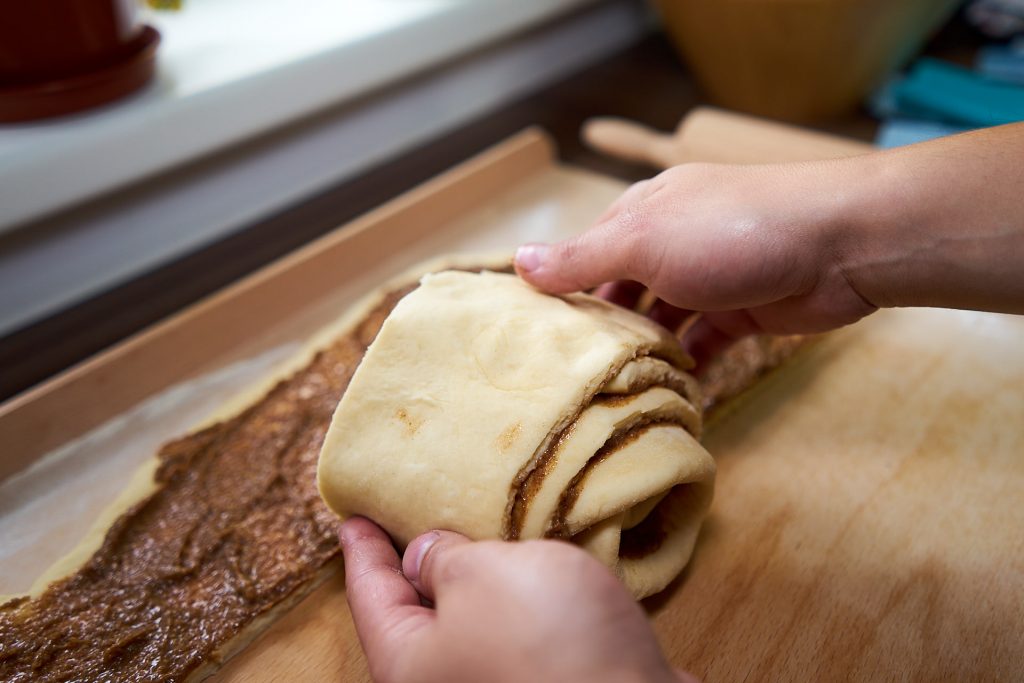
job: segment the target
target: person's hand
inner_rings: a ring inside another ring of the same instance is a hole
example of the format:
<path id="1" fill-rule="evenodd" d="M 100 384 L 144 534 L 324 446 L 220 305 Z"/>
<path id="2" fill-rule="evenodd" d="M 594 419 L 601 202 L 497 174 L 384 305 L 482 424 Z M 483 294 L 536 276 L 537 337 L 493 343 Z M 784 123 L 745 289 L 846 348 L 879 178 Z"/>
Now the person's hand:
<path id="1" fill-rule="evenodd" d="M 646 616 L 617 579 L 605 567 L 577 547 L 559 541 L 471 542 L 456 532 L 432 531 L 413 540 L 401 561 L 385 532 L 368 520 L 355 517 L 342 524 L 341 537 L 345 563 L 347 600 L 374 679 L 380 683 L 510 681 L 629 681 L 664 682 L 695 681 L 690 675 L 674 672 L 661 654 Z"/>
<path id="2" fill-rule="evenodd" d="M 816 332 L 853 322 L 876 309 L 849 284 L 833 236 L 834 193 L 822 187 L 822 179 L 812 165 L 748 166 L 689 164 L 667 170 L 647 181 L 632 185 L 587 232 L 555 245 L 527 245 L 519 249 L 515 263 L 520 276 L 539 288 L 556 294 L 583 290 L 607 283 L 597 294 L 631 307 L 645 285 L 659 299 L 650 310 L 650 316 L 672 330 L 694 311 L 706 312 L 683 341 L 698 360 L 728 341 L 755 332 L 788 333 Z"/>
<path id="3" fill-rule="evenodd" d="M 542 290 L 560 294 L 608 284 L 597 293 L 629 306 L 645 284 L 658 299 L 649 315 L 672 329 L 693 311 L 705 312 L 683 341 L 699 362 L 728 341 L 755 332 L 786 333 L 818 332 L 851 323 L 883 306 L 933 306 L 1024 313 L 1024 195 L 1020 190 L 1024 177 L 1024 123 L 985 129 L 897 149 L 833 161 L 751 166 L 684 164 L 629 188 L 586 233 L 558 244 L 521 246 L 515 261 L 519 275 Z"/>

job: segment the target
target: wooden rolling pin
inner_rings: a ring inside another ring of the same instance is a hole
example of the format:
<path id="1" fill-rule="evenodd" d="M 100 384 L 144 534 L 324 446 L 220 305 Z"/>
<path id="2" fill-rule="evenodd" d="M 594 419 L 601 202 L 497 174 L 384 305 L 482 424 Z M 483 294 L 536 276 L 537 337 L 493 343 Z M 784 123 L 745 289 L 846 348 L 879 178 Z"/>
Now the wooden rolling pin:
<path id="1" fill-rule="evenodd" d="M 630 161 L 646 163 L 659 168 L 665 168 L 682 163 L 697 161 L 748 164 L 763 163 L 766 158 L 775 162 L 804 161 L 853 156 L 872 150 L 872 145 L 749 116 L 701 106 L 686 115 L 673 133 L 664 133 L 631 121 L 615 118 L 593 118 L 584 123 L 582 135 L 585 142 L 601 152 Z"/>

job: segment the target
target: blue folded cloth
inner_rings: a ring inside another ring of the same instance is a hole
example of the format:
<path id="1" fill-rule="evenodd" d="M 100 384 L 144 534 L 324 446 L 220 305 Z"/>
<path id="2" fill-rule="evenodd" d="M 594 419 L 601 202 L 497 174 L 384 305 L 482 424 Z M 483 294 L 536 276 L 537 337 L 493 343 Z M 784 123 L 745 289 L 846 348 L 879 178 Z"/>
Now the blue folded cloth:
<path id="1" fill-rule="evenodd" d="M 932 120 L 949 124 L 970 127 L 991 126 L 1024 120 L 1024 87 L 977 74 L 971 70 L 934 59 L 924 58 L 915 64 L 905 78 L 893 85 L 891 95 L 900 113 L 911 118 Z"/>
<path id="2" fill-rule="evenodd" d="M 900 118 L 885 120 L 879 128 L 875 141 L 876 145 L 883 148 L 889 148 L 912 144 L 965 131 L 967 128 L 929 121 Z"/>

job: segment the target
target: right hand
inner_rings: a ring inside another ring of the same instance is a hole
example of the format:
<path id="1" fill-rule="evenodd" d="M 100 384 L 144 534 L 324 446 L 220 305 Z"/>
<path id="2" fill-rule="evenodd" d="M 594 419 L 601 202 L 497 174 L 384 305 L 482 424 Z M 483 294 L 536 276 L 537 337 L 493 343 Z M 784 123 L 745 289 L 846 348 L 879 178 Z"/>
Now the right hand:
<path id="1" fill-rule="evenodd" d="M 693 311 L 706 312 L 685 340 L 698 360 L 705 349 L 751 333 L 804 333 L 822 331 L 853 322 L 877 309 L 851 286 L 832 235 L 834 192 L 822 186 L 821 164 L 746 166 L 688 164 L 668 169 L 652 179 L 632 185 L 584 234 L 553 245 L 526 245 L 517 252 L 516 267 L 522 278 L 546 292 L 567 293 L 619 281 L 598 293 L 627 306 L 638 288 L 629 282 L 643 283 L 659 298 L 651 315 L 671 329 Z"/>
<path id="2" fill-rule="evenodd" d="M 1024 123 L 979 130 L 902 148 L 831 161 L 745 166 L 685 163 L 629 188 L 586 233 L 553 245 L 525 245 L 516 255 L 516 269 L 525 280 L 545 291 L 562 294 L 614 282 L 598 292 L 613 300 L 628 305 L 642 282 L 659 298 L 650 315 L 671 329 L 694 310 L 705 313 L 682 341 L 699 362 L 727 342 L 750 333 L 814 333 L 851 323 L 883 306 L 931 306 L 1024 313 L 1024 177 Z"/>

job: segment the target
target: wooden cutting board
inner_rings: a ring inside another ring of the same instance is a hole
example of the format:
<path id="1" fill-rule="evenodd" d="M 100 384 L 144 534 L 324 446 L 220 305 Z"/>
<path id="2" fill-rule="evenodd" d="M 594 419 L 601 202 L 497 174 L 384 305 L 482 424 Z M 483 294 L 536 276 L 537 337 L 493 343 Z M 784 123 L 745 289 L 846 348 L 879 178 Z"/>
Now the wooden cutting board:
<path id="1" fill-rule="evenodd" d="M 720 465 L 716 503 L 690 571 L 673 593 L 656 601 L 655 616 L 660 638 L 675 662 L 713 680 L 1019 680 L 1024 670 L 1024 332 L 1024 319 L 990 314 L 921 309 L 883 312 L 823 340 L 757 389 L 740 408 L 714 427 L 705 443 Z"/>
<path id="2" fill-rule="evenodd" d="M 884 311 L 821 340 L 762 383 L 711 429 L 705 442 L 720 464 L 715 502 L 689 570 L 665 592 L 646 601 L 663 646 L 673 663 L 711 680 L 1020 680 L 1024 661 L 1024 318 L 939 310 Z M 442 251 L 505 248 L 525 240 L 554 239 L 586 226 L 624 187 L 623 183 L 556 166 L 544 137 L 529 131 L 35 390 L 0 407 L 0 480 L 60 466 L 40 456 L 188 378 L 196 378 L 303 339 L 367 289 L 416 261 Z M 219 672 L 216 681 L 366 681 L 367 671 L 345 602 L 340 574 L 318 588 Z M 693 159 L 755 160 L 830 155 L 848 144 L 713 111 L 698 111 L 684 122 L 674 142 Z M 52 507 L 45 523 L 71 539 L 88 510 L 74 509 L 61 518 Z M 53 550 L 40 547 L 21 553 L 43 567 Z M 33 574 L 27 571 L 0 592 L 22 589 Z M 0 495 L 0 522 L 17 501 Z M 129 431 L 153 429 L 146 420 L 134 420 Z M 154 436 L 164 440 L 178 433 L 163 426 Z M 0 564 L 0 580 L 13 579 L 7 564 Z M 31 500 L 34 488 L 19 485 L 18 494 Z"/>
<path id="3" fill-rule="evenodd" d="M 659 638 L 672 663 L 711 681 L 804 680 L 1019 680 L 1024 673 L 1024 318 L 982 313 L 924 309 L 884 311 L 821 340 L 762 383 L 707 434 L 706 444 L 720 466 L 715 502 L 689 570 L 665 592 L 646 601 Z M 223 668 L 219 680 L 368 680 L 338 578 L 324 586 L 266 633 L 248 652 Z M 703 109 L 681 126 L 675 149 L 704 151 L 697 158 L 742 161 L 821 157 L 864 151 L 864 146 Z M 784 152 L 754 158 L 751 148 Z"/>

